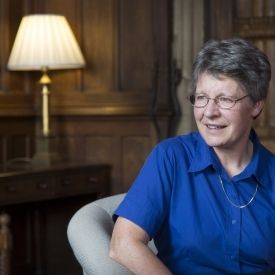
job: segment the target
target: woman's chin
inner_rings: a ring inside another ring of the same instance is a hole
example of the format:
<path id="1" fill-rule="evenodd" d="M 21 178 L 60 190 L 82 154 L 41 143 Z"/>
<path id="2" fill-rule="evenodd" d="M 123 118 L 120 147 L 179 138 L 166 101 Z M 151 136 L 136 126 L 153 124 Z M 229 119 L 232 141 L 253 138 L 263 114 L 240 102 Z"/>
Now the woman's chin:
<path id="1" fill-rule="evenodd" d="M 225 144 L 226 143 L 219 138 L 204 138 L 206 142 L 209 145 L 207 146 L 214 147 L 223 147 Z"/>

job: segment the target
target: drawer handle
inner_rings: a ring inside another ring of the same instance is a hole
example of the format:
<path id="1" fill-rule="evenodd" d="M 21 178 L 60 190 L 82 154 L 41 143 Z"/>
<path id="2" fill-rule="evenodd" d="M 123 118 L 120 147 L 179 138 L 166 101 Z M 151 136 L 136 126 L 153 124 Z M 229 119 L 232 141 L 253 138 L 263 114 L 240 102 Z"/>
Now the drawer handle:
<path id="1" fill-rule="evenodd" d="M 62 186 L 70 186 L 72 183 L 70 179 L 66 179 L 62 180 L 62 184 L 61 182 Z"/>
<path id="2" fill-rule="evenodd" d="M 48 183 L 44 182 L 39 182 L 38 185 L 39 189 L 44 190 L 48 188 Z"/>
<path id="3" fill-rule="evenodd" d="M 99 180 L 95 177 L 89 177 L 88 182 L 92 184 L 99 182 L 97 181 Z"/>
<path id="4" fill-rule="evenodd" d="M 12 185 L 8 185 L 6 188 L 7 192 L 11 193 L 15 193 L 17 190 L 16 186 Z"/>

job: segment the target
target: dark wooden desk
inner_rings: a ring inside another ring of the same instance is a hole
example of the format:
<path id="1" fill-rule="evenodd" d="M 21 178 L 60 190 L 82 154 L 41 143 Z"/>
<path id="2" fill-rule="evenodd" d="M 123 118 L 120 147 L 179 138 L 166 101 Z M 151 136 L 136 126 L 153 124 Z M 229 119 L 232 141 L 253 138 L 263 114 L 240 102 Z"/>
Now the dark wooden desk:
<path id="1" fill-rule="evenodd" d="M 58 275 L 62 274 L 71 275 L 82 274 L 80 268 L 74 258 L 67 241 L 66 232 L 68 222 L 72 215 L 83 205 L 100 197 L 109 195 L 110 170 L 110 166 L 106 165 L 72 164 L 60 164 L 45 168 L 31 168 L 14 171 L 3 171 L 0 174 L 0 207 L 1 211 L 9 214 L 11 218 L 11 229 L 13 240 L 13 244 L 11 262 L 11 275 Z"/>

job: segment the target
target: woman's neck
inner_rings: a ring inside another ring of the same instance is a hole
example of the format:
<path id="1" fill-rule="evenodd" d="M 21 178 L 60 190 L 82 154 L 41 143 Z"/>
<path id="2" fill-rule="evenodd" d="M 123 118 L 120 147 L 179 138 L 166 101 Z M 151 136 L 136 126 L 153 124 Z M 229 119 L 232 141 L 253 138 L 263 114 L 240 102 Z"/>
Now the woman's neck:
<path id="1" fill-rule="evenodd" d="M 245 146 L 239 150 L 226 149 L 214 148 L 214 150 L 218 157 L 223 167 L 230 177 L 232 177 L 242 172 L 251 160 L 253 153 L 253 143 L 249 140 L 246 146 Z"/>

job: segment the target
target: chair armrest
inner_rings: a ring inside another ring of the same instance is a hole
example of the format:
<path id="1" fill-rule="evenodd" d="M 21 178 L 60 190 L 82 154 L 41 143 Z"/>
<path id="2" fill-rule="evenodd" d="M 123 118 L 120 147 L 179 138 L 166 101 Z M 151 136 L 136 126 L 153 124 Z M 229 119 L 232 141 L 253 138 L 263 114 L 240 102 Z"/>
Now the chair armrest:
<path id="1" fill-rule="evenodd" d="M 82 267 L 85 274 L 89 275 L 100 274 L 127 275 L 132 273 L 127 269 L 111 259 L 108 255 L 110 241 L 113 228 L 114 225 L 111 216 L 101 207 L 93 202 L 86 205 L 77 211 L 71 219 L 68 226 L 67 233 L 70 244 L 76 258 Z"/>

